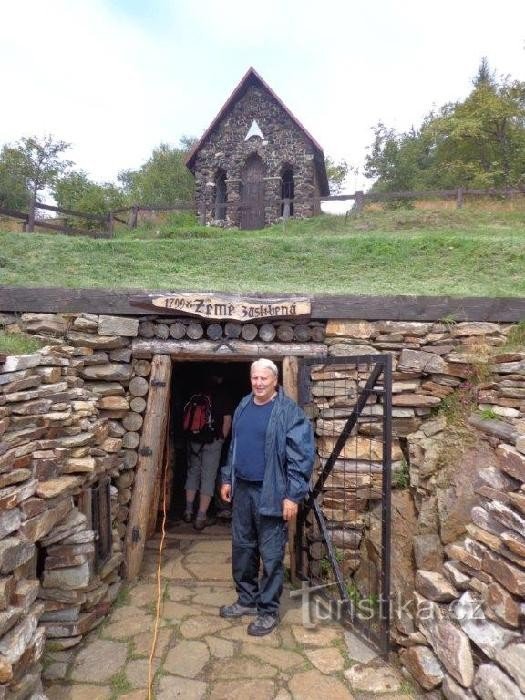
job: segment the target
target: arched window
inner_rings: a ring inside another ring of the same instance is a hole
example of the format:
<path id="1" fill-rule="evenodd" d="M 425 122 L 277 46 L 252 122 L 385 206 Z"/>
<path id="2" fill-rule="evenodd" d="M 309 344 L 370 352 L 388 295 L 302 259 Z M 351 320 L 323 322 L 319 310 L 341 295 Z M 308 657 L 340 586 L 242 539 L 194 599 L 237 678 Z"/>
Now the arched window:
<path id="1" fill-rule="evenodd" d="M 289 216 L 293 216 L 294 185 L 293 167 L 287 164 L 283 166 L 281 177 L 281 197 L 282 201 L 281 206 L 281 216 L 288 218 Z"/>
<path id="2" fill-rule="evenodd" d="M 227 186 L 226 185 L 226 173 L 223 169 L 219 169 L 215 177 L 215 209 L 214 218 L 217 220 L 222 220 L 226 219 Z"/>

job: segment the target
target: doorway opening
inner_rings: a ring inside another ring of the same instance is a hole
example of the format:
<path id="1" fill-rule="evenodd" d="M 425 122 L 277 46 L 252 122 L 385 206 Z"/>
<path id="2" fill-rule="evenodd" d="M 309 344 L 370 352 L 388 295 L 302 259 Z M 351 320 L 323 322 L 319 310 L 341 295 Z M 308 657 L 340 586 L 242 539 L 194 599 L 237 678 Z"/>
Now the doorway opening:
<path id="1" fill-rule="evenodd" d="M 175 526 L 181 525 L 186 503 L 185 490 L 189 459 L 189 444 L 183 432 L 183 420 L 184 408 L 192 395 L 203 391 L 211 378 L 216 382 L 217 393 L 224 408 L 230 408 L 232 414 L 242 397 L 251 392 L 250 377 L 251 360 L 235 361 L 181 361 L 175 360 L 172 367 L 169 427 L 167 431 L 167 457 L 165 461 L 168 471 L 169 497 L 169 521 Z M 231 439 L 231 432 L 223 443 L 215 486 L 215 492 L 210 504 L 208 512 L 212 516 L 228 521 L 228 505 L 221 502 L 218 492 L 220 481 L 220 468 L 225 464 Z M 276 361 L 279 371 L 280 383 L 282 383 L 282 362 Z M 199 493 L 195 499 L 198 503 Z"/>

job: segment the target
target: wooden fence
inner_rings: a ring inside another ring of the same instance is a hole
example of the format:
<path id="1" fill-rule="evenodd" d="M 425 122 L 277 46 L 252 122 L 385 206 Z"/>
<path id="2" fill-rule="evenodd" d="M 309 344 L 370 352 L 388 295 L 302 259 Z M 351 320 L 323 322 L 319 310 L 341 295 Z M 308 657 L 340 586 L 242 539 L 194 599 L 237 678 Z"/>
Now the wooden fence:
<path id="1" fill-rule="evenodd" d="M 137 227 L 140 212 L 149 212 L 198 211 L 195 202 L 182 201 L 172 205 L 149 206 L 136 204 L 128 207 L 116 209 L 102 215 L 81 212 L 36 202 L 35 209 L 54 212 L 67 216 L 75 216 L 88 222 L 100 224 L 96 230 L 76 228 L 66 224 L 56 222 L 52 219 L 37 219 L 31 213 L 8 208 L 0 207 L 0 215 L 22 220 L 23 231 L 33 231 L 35 227 L 51 230 L 70 235 L 80 235 L 107 238 L 113 237 L 115 221 L 132 229 Z M 451 190 L 400 191 L 396 192 L 373 192 L 356 191 L 351 194 L 332 195 L 319 198 L 318 202 L 353 201 L 351 213 L 360 213 L 367 203 L 401 201 L 405 200 L 422 201 L 432 199 L 455 200 L 457 208 L 461 208 L 468 197 L 509 197 L 525 194 L 525 188 L 487 189 L 471 189 L 461 187 Z M 224 203 L 213 205 L 217 209 L 236 208 L 240 210 L 250 206 L 249 202 L 239 201 L 235 203 Z M 282 199 L 283 218 L 289 218 L 294 199 Z M 200 217 L 201 223 L 205 223 L 205 215 L 201 212 Z M 127 218 L 120 218 L 122 214 L 127 214 Z"/>

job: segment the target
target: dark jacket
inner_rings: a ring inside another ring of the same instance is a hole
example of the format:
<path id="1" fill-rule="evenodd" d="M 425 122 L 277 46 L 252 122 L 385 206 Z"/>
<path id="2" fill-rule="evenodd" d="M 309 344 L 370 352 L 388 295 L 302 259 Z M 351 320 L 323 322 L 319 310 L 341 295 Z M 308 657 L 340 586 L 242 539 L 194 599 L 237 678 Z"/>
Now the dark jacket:
<path id="1" fill-rule="evenodd" d="M 271 516 L 281 516 L 283 507 L 282 503 L 285 498 L 298 503 L 304 499 L 309 489 L 309 482 L 313 467 L 315 450 L 312 426 L 300 407 L 284 394 L 283 390 L 279 387 L 266 432 L 265 451 L 265 472 L 262 487 L 260 514 Z M 252 393 L 242 399 L 233 415 L 232 438 L 227 462 L 221 472 L 222 483 L 232 484 L 232 495 L 234 490 L 235 471 L 236 434 L 239 417 L 252 399 Z"/>

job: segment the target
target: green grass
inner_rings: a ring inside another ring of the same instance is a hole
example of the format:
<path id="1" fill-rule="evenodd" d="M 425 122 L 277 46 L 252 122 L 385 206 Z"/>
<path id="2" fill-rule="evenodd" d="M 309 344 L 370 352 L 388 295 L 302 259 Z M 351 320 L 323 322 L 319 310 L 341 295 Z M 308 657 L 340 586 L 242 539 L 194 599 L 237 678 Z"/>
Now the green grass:
<path id="1" fill-rule="evenodd" d="M 7 334 L 0 330 L 0 352 L 8 355 L 31 354 L 37 352 L 45 343 L 39 341 L 39 340 L 23 334 Z"/>
<path id="2" fill-rule="evenodd" d="M 280 292 L 371 294 L 407 294 L 469 296 L 525 296 L 525 216 L 519 212 L 491 212 L 467 210 L 399 210 L 387 212 L 368 212 L 349 218 L 327 215 L 303 221 L 292 221 L 254 232 L 216 229 L 177 220 L 132 231 L 120 229 L 113 240 L 82 238 L 43 234 L 0 233 L 0 284 L 26 286 L 92 287 L 159 289 L 209 289 L 236 292 Z"/>

